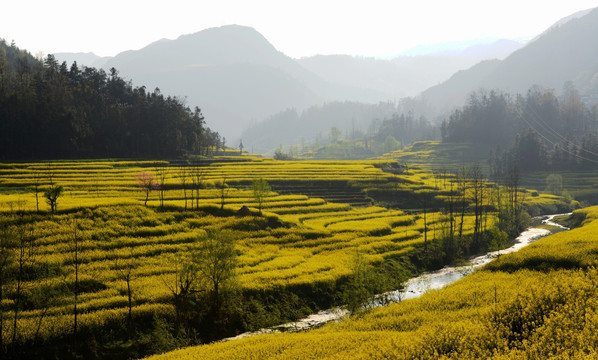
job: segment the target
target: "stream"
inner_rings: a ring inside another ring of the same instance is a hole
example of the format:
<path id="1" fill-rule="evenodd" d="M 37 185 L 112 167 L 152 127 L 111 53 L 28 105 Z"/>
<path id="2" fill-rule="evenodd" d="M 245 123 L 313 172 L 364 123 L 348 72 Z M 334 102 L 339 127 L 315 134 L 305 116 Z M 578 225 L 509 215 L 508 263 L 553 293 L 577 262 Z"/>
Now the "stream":
<path id="1" fill-rule="evenodd" d="M 567 214 L 553 214 L 533 218 L 532 223 L 557 227 L 553 232 L 543 228 L 537 228 L 533 225 L 521 233 L 515 240 L 514 245 L 505 249 L 487 253 L 470 259 L 468 264 L 463 266 L 447 267 L 436 271 L 424 273 L 407 281 L 403 290 L 392 291 L 376 297 L 368 306 L 373 307 L 383 306 L 393 302 L 398 302 L 403 300 L 417 298 L 430 289 L 439 289 L 462 278 L 496 258 L 502 255 L 515 252 L 537 240 L 553 233 L 569 229 L 552 221 L 554 217 Z M 339 320 L 349 315 L 351 313 L 342 307 L 337 307 L 323 310 L 297 321 L 255 331 L 243 333 L 234 337 L 223 339 L 223 341 L 235 340 L 262 334 L 285 332 L 293 332 L 305 330 L 322 325 L 328 322 Z"/>
<path id="2" fill-rule="evenodd" d="M 569 229 L 558 224 L 552 221 L 553 217 L 569 214 L 555 214 L 537 217 L 532 219 L 535 223 L 557 227 L 556 231 L 551 231 L 546 229 L 533 227 L 533 225 L 525 230 L 515 239 L 515 243 L 509 248 L 491 252 L 470 259 L 468 265 L 453 267 L 448 267 L 432 272 L 428 272 L 407 281 L 404 289 L 394 291 L 386 295 L 394 302 L 419 297 L 428 290 L 433 289 L 439 289 L 451 283 L 456 281 L 473 272 L 474 270 L 483 266 L 499 256 L 517 251 L 535 241 L 541 238 L 552 234 L 556 232 Z"/>

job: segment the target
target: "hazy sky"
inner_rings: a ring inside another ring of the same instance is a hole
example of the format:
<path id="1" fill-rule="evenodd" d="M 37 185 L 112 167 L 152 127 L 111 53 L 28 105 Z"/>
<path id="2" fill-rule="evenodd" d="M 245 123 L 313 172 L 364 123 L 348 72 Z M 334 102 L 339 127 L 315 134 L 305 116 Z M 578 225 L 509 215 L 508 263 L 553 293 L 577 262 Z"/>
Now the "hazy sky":
<path id="1" fill-rule="evenodd" d="M 124 50 L 137 49 L 162 38 L 174 39 L 183 34 L 193 33 L 211 27 L 232 24 L 251 26 L 261 33 L 280 51 L 295 58 L 317 54 L 348 54 L 368 56 L 387 56 L 399 53 L 419 45 L 487 38 L 517 38 L 537 35 L 558 20 L 577 11 L 598 6 L 597 0 L 548 1 L 544 0 L 363 0 L 359 1 L 347 0 L 215 0 L 184 1 L 180 0 L 103 0 L 99 1 L 77 0 L 13 0 L 2 3 L 2 19 L 0 23 L 0 37 L 8 41 L 14 40 L 19 47 L 32 53 L 93 52 L 102 56 L 112 56 Z"/>

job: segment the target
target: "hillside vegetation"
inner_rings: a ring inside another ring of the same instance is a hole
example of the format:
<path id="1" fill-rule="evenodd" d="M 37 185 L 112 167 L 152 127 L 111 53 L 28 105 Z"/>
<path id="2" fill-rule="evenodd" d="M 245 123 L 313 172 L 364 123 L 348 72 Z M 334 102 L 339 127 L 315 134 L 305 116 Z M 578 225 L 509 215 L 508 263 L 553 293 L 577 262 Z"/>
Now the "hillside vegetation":
<path id="1" fill-rule="evenodd" d="M 79 67 L 76 62 L 69 66 L 66 62 L 60 64 L 52 54 L 41 60 L 0 39 L 0 160 L 99 157 L 177 157 L 188 153 L 206 154 L 221 145 L 221 136 L 205 126 L 204 118 L 199 108 L 190 109 L 179 98 L 163 95 L 158 88 L 150 91 L 144 86 L 134 86 L 119 76 L 117 69 L 111 68 L 109 72 L 89 67 Z"/>

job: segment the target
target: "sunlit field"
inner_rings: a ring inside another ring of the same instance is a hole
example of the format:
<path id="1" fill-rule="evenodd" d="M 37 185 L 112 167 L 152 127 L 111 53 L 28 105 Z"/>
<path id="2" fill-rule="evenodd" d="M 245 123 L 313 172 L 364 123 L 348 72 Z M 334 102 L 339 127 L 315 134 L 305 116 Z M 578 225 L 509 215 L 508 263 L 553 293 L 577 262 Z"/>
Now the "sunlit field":
<path id="1" fill-rule="evenodd" d="M 171 285 L 184 259 L 192 250 L 197 239 L 210 230 L 230 230 L 236 239 L 238 281 L 243 291 L 256 292 L 285 288 L 316 288 L 322 284 L 335 284 L 351 274 L 355 253 L 363 254 L 372 265 L 409 255 L 424 244 L 441 238 L 448 226 L 448 216 L 438 207 L 429 209 L 425 219 L 419 214 L 376 206 L 354 207 L 345 203 L 336 203 L 298 193 L 282 195 L 274 191 L 268 193 L 263 203 L 263 216 L 257 216 L 258 204 L 251 189 L 251 181 L 262 178 L 273 184 L 291 180 L 295 184 L 319 181 L 342 181 L 354 184 L 360 189 L 383 187 L 392 190 L 428 194 L 429 198 L 441 202 L 450 194 L 452 177 L 440 178 L 429 171 L 414 169 L 398 174 L 385 173 L 379 168 L 389 160 L 354 161 L 285 162 L 259 158 L 230 156 L 199 164 L 171 164 L 160 161 L 63 161 L 40 163 L 0 163 L 0 211 L 5 225 L 20 226 L 15 230 L 27 243 L 26 271 L 31 273 L 20 286 L 22 311 L 15 316 L 12 311 L 4 311 L 3 332 L 5 342 L 34 343 L 65 337 L 72 325 L 73 299 L 68 289 L 75 280 L 74 263 L 79 263 L 78 280 L 82 285 L 77 304 L 80 328 L 84 332 L 118 327 L 128 314 L 128 290 L 122 269 L 129 269 L 132 298 L 132 316 L 142 322 L 161 314 L 167 318 L 173 314 Z M 54 215 L 45 200 L 44 190 L 57 185 L 65 187 Z M 9 284 L 1 306 L 6 310 L 14 307 L 15 284 Z M 139 174 L 151 176 L 156 184 L 145 193 L 140 187 Z M 464 234 L 473 232 L 473 215 L 466 214 L 463 221 Z M 533 198 L 537 203 L 550 204 L 560 201 L 553 197 L 541 195 Z M 491 212 L 483 224 L 489 228 L 496 220 Z M 244 206 L 248 206 L 252 214 L 236 214 Z M 77 261 L 74 261 L 73 238 L 77 241 Z M 309 336 L 326 338 L 326 332 Z"/>
<path id="2" fill-rule="evenodd" d="M 414 359 L 466 359 L 482 358 L 505 359 L 588 359 L 597 357 L 598 289 L 596 285 L 598 274 L 595 267 L 598 263 L 597 252 L 598 208 L 590 208 L 576 211 L 576 216 L 586 217 L 582 227 L 547 237 L 515 253 L 504 255 L 481 270 L 441 290 L 430 291 L 420 298 L 406 301 L 370 311 L 337 324 L 329 324 L 323 328 L 303 333 L 265 335 L 228 342 L 189 348 L 153 357 L 151 359 L 253 359 L 276 358 L 299 359 Z"/>

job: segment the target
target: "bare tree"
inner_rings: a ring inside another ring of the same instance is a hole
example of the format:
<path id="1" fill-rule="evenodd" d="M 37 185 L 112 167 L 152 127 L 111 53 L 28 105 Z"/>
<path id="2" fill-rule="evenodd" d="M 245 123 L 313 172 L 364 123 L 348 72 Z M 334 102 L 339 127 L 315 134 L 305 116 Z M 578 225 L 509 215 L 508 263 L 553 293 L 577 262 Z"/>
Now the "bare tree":
<path id="1" fill-rule="evenodd" d="M 8 279 L 8 269 L 12 264 L 15 259 L 15 255 L 14 251 L 17 245 L 16 235 L 14 229 L 10 228 L 4 221 L 0 226 L 0 302 L 1 304 L 4 297 L 4 286 Z M 4 334 L 3 334 L 5 314 L 4 313 L 4 307 L 0 305 L 0 355 L 4 354 Z"/>
<path id="2" fill-rule="evenodd" d="M 486 182 L 480 165 L 478 163 L 471 165 L 468 171 L 468 176 L 471 186 L 471 196 L 474 213 L 474 229 L 473 240 L 476 245 L 479 241 L 482 228 L 482 222 L 484 205 L 484 201 L 486 193 Z"/>
<path id="3" fill-rule="evenodd" d="M 52 163 L 49 163 L 47 167 L 47 173 L 46 175 L 48 179 L 50 186 L 53 186 L 54 184 L 54 168 Z"/>
<path id="4" fill-rule="evenodd" d="M 506 204 L 501 222 L 508 233 L 513 236 L 525 227 L 524 221 L 522 219 L 523 210 L 521 205 L 523 201 L 519 196 L 520 175 L 517 167 L 514 166 L 510 168 L 505 180 L 506 200 Z"/>
<path id="5" fill-rule="evenodd" d="M 175 335 L 179 333 L 181 327 L 188 328 L 189 305 L 191 302 L 191 298 L 197 291 L 197 273 L 190 262 L 179 258 L 175 264 L 174 275 L 174 281 L 170 282 L 170 281 L 163 280 L 165 284 L 171 293 L 175 310 Z"/>
<path id="6" fill-rule="evenodd" d="M 454 240 L 455 221 L 454 212 L 455 200 L 455 196 L 454 181 L 450 180 L 448 182 L 449 187 L 448 191 L 449 193 L 448 197 L 449 227 L 449 236 L 451 240 Z M 446 190 L 446 183 L 448 175 L 446 171 L 444 171 L 443 176 L 444 178 L 445 188 Z"/>
<path id="7" fill-rule="evenodd" d="M 190 174 L 192 182 L 193 189 L 195 192 L 194 196 L 195 202 L 195 209 L 199 209 L 200 190 L 203 185 L 204 170 L 200 165 L 196 165 L 190 169 Z M 192 202 L 192 208 L 193 206 L 193 200 Z"/>
<path id="8" fill-rule="evenodd" d="M 80 250 L 81 232 L 79 228 L 79 224 L 77 219 L 73 219 L 71 226 L 71 237 L 68 246 L 70 251 L 71 261 L 75 278 L 73 286 L 74 306 L 73 307 L 73 335 L 74 347 L 77 348 L 78 322 L 78 298 L 80 289 L 79 288 L 79 274 L 81 261 L 80 256 Z"/>
<path id="9" fill-rule="evenodd" d="M 133 295 L 131 284 L 135 274 L 134 270 L 136 269 L 137 265 L 137 261 L 133 255 L 132 249 L 130 249 L 130 255 L 127 259 L 122 261 L 117 257 L 115 257 L 114 264 L 114 268 L 117 274 L 117 278 L 125 282 L 127 287 L 128 308 L 127 327 L 127 333 L 128 339 L 132 339 L 132 325 L 133 321 L 132 317 Z"/>
<path id="10" fill-rule="evenodd" d="M 458 170 L 456 175 L 457 185 L 457 190 L 459 194 L 460 211 L 459 234 L 459 239 L 462 243 L 463 237 L 463 231 L 464 219 L 467 206 L 467 194 L 468 188 L 467 169 L 465 166 L 461 166 Z"/>
<path id="11" fill-rule="evenodd" d="M 33 233 L 33 229 L 27 225 L 24 218 L 20 217 L 17 221 L 16 229 L 16 264 L 17 266 L 14 307 L 14 308 L 12 343 L 16 343 L 18 331 L 18 318 L 21 305 L 23 288 L 25 281 L 25 271 L 27 266 L 33 264 L 35 252 Z"/>
<path id="12" fill-rule="evenodd" d="M 509 211 L 516 219 L 519 215 L 520 211 L 520 203 L 518 198 L 520 177 L 518 169 L 516 167 L 512 167 L 509 172 L 507 178 L 506 183 L 506 187 L 508 199 L 508 205 Z"/>
<path id="13" fill-rule="evenodd" d="M 189 169 L 184 166 L 179 169 L 179 170 L 178 174 L 181 182 L 181 186 L 183 191 L 184 203 L 184 209 L 186 212 L 187 208 L 187 187 L 189 175 Z"/>
<path id="14" fill-rule="evenodd" d="M 252 187 L 254 198 L 258 205 L 258 209 L 260 217 L 262 214 L 262 209 L 265 198 L 270 194 L 271 188 L 267 181 L 262 178 L 258 178 L 252 182 Z"/>
<path id="15" fill-rule="evenodd" d="M 36 212 L 39 213 L 39 196 L 41 181 L 42 176 L 40 171 L 38 170 L 33 170 L 33 184 L 35 193 L 36 205 Z"/>
<path id="16" fill-rule="evenodd" d="M 162 165 L 164 166 L 158 167 L 156 168 L 157 180 L 157 186 L 159 191 L 159 195 L 160 207 L 162 210 L 164 207 L 165 191 L 165 186 L 166 180 L 168 173 L 166 165 Z"/>
<path id="17" fill-rule="evenodd" d="M 428 236 L 427 217 L 429 197 L 429 192 L 425 189 L 422 198 L 423 211 L 424 227 L 424 252 L 427 252 Z"/>
<path id="18" fill-rule="evenodd" d="M 145 197 L 144 206 L 148 207 L 147 206 L 147 202 L 149 198 L 151 191 L 157 188 L 158 184 L 153 174 L 144 171 L 137 174 L 136 177 L 138 188 L 145 193 Z"/>
<path id="19" fill-rule="evenodd" d="M 37 281 L 38 285 L 34 290 L 32 295 L 33 302 L 38 312 L 37 323 L 33 341 L 38 341 L 41 328 L 51 306 L 55 304 L 56 299 L 59 295 L 58 291 L 51 280 L 51 271 L 49 265 L 44 263 L 42 269 L 43 273 L 40 272 L 41 279 Z"/>
<path id="20" fill-rule="evenodd" d="M 220 184 L 219 185 L 220 193 L 221 205 L 220 209 L 223 210 L 225 203 L 225 199 L 230 189 L 229 188 L 227 183 L 226 182 L 226 178 L 223 178 Z"/>

